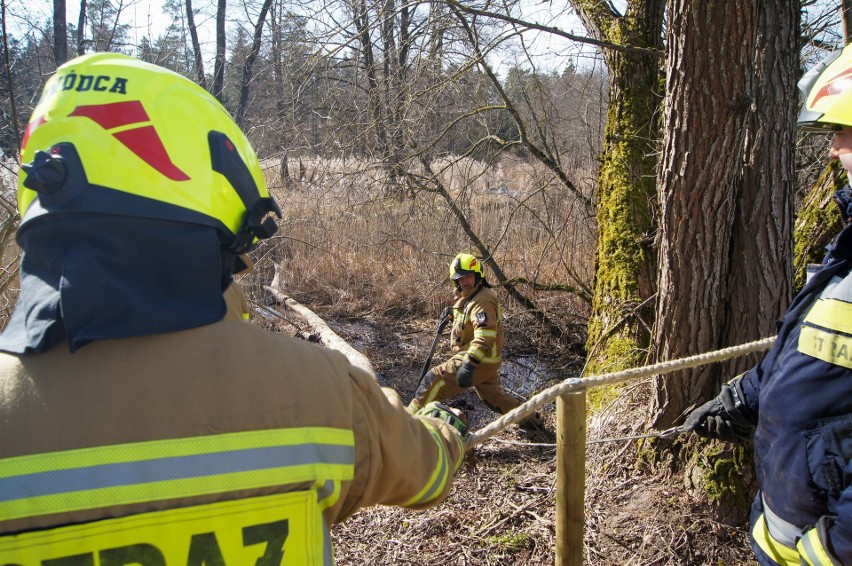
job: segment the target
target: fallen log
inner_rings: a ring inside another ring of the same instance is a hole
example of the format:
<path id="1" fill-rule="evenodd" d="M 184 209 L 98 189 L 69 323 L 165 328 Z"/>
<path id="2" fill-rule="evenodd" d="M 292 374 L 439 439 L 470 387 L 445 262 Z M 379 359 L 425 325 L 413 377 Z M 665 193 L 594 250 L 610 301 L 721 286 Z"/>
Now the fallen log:
<path id="1" fill-rule="evenodd" d="M 327 325 L 324 320 L 311 310 L 293 299 L 280 290 L 279 279 L 278 275 L 280 271 L 276 264 L 276 273 L 271 285 L 263 287 L 268 291 L 280 302 L 293 312 L 303 318 L 308 325 L 313 329 L 324 346 L 341 352 L 353 366 L 360 368 L 370 374 L 377 382 L 382 383 L 368 358 L 350 345 Z"/>

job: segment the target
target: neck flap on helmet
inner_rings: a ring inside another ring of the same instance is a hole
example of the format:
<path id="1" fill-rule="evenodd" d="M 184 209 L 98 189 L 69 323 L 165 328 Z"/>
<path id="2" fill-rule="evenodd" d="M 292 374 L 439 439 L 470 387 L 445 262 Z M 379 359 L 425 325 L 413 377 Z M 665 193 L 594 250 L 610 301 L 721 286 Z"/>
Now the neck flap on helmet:
<path id="1" fill-rule="evenodd" d="M 94 340 L 134 337 L 189 329 L 222 320 L 226 309 L 222 293 L 229 282 L 234 258 L 222 253 L 215 229 L 186 223 L 95 214 L 68 214 L 41 218 L 18 233 L 18 241 L 24 251 L 21 266 L 21 291 L 12 317 L 0 337 L 0 350 L 17 354 L 46 351 L 65 338 L 71 353 Z"/>

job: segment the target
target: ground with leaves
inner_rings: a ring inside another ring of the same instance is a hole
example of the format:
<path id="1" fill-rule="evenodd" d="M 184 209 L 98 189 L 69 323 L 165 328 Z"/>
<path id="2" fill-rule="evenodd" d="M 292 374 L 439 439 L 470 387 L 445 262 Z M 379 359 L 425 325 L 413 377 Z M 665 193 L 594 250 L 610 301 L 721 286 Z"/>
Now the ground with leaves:
<path id="1" fill-rule="evenodd" d="M 447 501 L 422 512 L 390 507 L 364 509 L 332 529 L 337 565 L 470 565 L 512 564 L 539 565 L 555 563 L 555 491 L 556 487 L 555 410 L 551 403 L 544 412 L 547 431 L 530 433 L 514 425 L 485 442 L 468 455 Z M 589 420 L 587 432 L 584 563 L 599 565 L 733 565 L 754 564 L 744 523 L 733 527 L 718 523 L 699 482 L 685 481 L 682 474 L 671 473 L 664 450 L 652 465 L 636 466 L 639 443 L 635 440 L 593 441 L 642 434 L 640 415 L 651 390 L 647 383 L 628 384 L 616 401 Z M 372 361 L 383 384 L 395 388 L 406 402 L 410 400 L 435 331 L 429 323 L 406 320 L 327 320 L 333 329 Z M 561 378 L 576 375 L 583 361 L 570 354 L 547 358 L 536 356 L 534 347 L 511 322 L 506 329 L 507 338 L 504 385 L 523 395 L 546 388 Z M 449 403 L 465 410 L 473 430 L 480 428 L 497 417 L 470 392 Z M 436 350 L 435 361 L 447 356 L 444 344 Z M 673 442 L 691 442 L 683 436 Z"/>

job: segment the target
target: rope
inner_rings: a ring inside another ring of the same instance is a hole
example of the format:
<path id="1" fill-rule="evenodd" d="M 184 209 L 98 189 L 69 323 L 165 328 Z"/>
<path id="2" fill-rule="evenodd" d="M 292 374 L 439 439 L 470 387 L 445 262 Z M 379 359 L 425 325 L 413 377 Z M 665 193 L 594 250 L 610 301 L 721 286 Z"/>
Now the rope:
<path id="1" fill-rule="evenodd" d="M 688 429 L 678 426 L 659 432 L 636 435 L 617 437 L 609 437 L 585 441 L 587 445 L 594 444 L 611 442 L 637 440 L 651 438 L 665 438 L 685 433 Z"/>
<path id="2" fill-rule="evenodd" d="M 513 424 L 518 423 L 557 397 L 571 393 L 581 392 L 591 388 L 654 375 L 660 375 L 762 351 L 769 349 L 775 340 L 774 336 L 756 341 L 711 352 L 663 362 L 637 368 L 633 368 L 618 372 L 580 378 L 576 377 L 569 378 L 537 394 L 516 408 L 494 420 L 486 426 L 470 435 L 466 442 L 466 449 L 471 449 Z"/>

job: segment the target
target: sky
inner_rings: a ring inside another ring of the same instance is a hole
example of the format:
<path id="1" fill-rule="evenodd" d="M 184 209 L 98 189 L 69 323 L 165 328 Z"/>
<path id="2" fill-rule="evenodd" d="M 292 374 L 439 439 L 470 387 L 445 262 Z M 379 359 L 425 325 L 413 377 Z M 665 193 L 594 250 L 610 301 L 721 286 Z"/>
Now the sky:
<path id="1" fill-rule="evenodd" d="M 113 0 L 123 3 L 121 22 L 131 26 L 130 37 L 132 43 L 139 44 L 143 37 L 147 36 L 153 39 L 162 34 L 171 21 L 162 9 L 162 0 Z M 21 30 L 29 29 L 53 18 L 53 0 L 6 0 L 7 10 L 9 14 L 8 21 L 11 26 L 10 33 Z M 76 26 L 79 15 L 80 0 L 66 0 L 66 21 Z M 199 28 L 200 41 L 204 41 L 207 33 L 212 36 L 213 22 L 202 18 L 196 22 Z M 198 3 L 199 6 L 207 6 L 210 2 L 206 0 Z"/>
<path id="2" fill-rule="evenodd" d="M 164 32 L 171 20 L 162 11 L 162 0 L 112 0 L 123 3 L 121 22 L 130 25 L 130 40 L 132 44 L 139 45 L 143 37 L 147 36 L 153 40 Z M 569 64 L 576 64 L 578 55 L 582 63 L 583 55 L 576 44 L 572 46 L 568 41 L 552 34 L 529 32 L 524 35 L 525 46 L 528 52 L 536 54 L 535 62 L 541 71 L 559 71 Z M 585 31 L 579 19 L 556 6 L 566 6 L 567 3 L 556 4 L 539 0 L 522 0 L 522 8 L 526 18 L 541 24 L 558 27 L 568 32 L 581 36 L 585 35 Z M 16 30 L 28 30 L 52 19 L 53 9 L 52 0 L 6 0 L 10 33 L 15 34 Z M 203 1 L 196 0 L 193 7 L 209 14 L 196 19 L 201 45 L 208 45 L 210 53 L 204 57 L 212 61 L 215 36 L 215 23 L 213 19 L 214 3 L 209 0 Z M 504 70 L 516 65 L 527 66 L 523 53 L 518 50 L 514 52 L 504 51 L 493 59 L 495 71 L 502 75 Z M 66 17 L 69 24 L 77 24 L 80 0 L 66 0 Z M 617 9 L 623 9 L 625 2 L 621 0 L 615 2 Z M 594 50 L 586 47 L 585 52 L 591 55 Z M 231 6 L 236 6 L 238 2 L 230 1 Z"/>

